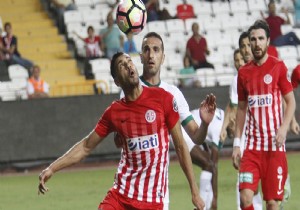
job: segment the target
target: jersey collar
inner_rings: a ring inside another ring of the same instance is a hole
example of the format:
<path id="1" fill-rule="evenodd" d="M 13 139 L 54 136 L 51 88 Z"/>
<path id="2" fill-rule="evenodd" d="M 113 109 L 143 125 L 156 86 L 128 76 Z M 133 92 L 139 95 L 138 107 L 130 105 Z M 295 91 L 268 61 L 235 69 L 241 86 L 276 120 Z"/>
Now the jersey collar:
<path id="1" fill-rule="evenodd" d="M 146 86 L 151 87 L 159 87 L 161 83 L 161 79 L 158 84 L 154 85 L 153 85 L 148 82 L 144 80 L 143 76 L 140 76 L 140 79 Z"/>

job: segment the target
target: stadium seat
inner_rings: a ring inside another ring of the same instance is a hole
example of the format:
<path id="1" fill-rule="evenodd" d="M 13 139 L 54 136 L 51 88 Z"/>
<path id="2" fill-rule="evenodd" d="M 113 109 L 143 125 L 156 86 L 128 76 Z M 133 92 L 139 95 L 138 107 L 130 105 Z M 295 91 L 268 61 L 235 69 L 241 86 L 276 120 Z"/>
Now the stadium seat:
<path id="1" fill-rule="evenodd" d="M 212 3 L 212 10 L 214 15 L 220 14 L 221 13 L 225 13 L 229 14 L 230 12 L 230 6 L 228 2 L 215 1 L 213 2 Z"/>
<path id="2" fill-rule="evenodd" d="M 84 24 L 87 25 L 88 22 L 98 22 L 100 24 L 101 19 L 102 21 L 102 16 L 100 12 L 98 10 L 94 9 L 88 9 L 81 11 L 82 19 Z"/>
<path id="3" fill-rule="evenodd" d="M 197 16 L 199 14 L 203 15 L 201 14 L 205 15 L 203 14 L 211 15 L 213 14 L 212 7 L 212 3 L 205 1 L 193 1 L 193 3 L 194 11 Z"/>
<path id="4" fill-rule="evenodd" d="M 254 11 L 267 11 L 267 7 L 264 0 L 248 0 L 248 5 L 249 11 L 253 12 Z"/>
<path id="5" fill-rule="evenodd" d="M 168 33 L 177 32 L 182 32 L 183 35 L 185 31 L 185 25 L 183 20 L 179 19 L 169 19 L 171 20 L 166 20 L 166 25 Z"/>
<path id="6" fill-rule="evenodd" d="M 282 60 L 287 59 L 296 59 L 297 61 L 298 55 L 297 48 L 294 46 L 280 46 L 282 47 L 277 47 L 277 49 L 279 56 Z"/>
<path id="7" fill-rule="evenodd" d="M 93 4 L 92 0 L 74 0 L 75 3 L 79 11 L 82 10 L 88 9 L 92 7 L 93 5 Z"/>
<path id="8" fill-rule="evenodd" d="M 232 81 L 234 77 L 234 75 L 228 74 L 221 74 L 223 75 L 218 75 L 216 76 L 217 82 L 218 85 L 221 86 L 228 86 L 232 84 Z"/>
<path id="9" fill-rule="evenodd" d="M 230 5 L 231 11 L 232 14 L 241 13 L 245 13 L 246 11 L 246 14 L 249 10 L 248 9 L 248 5 L 246 1 L 245 0 L 242 0 L 238 1 L 230 1 Z"/>
<path id="10" fill-rule="evenodd" d="M 291 71 L 299 64 L 297 59 L 293 58 L 287 58 L 283 59 L 283 60 L 285 64 L 288 69 L 289 72 L 293 72 Z"/>
<path id="11" fill-rule="evenodd" d="M 97 73 L 108 73 L 110 76 L 110 60 L 105 58 L 101 58 L 97 59 L 94 59 L 89 61 L 89 62 L 91 66 L 92 71 L 94 74 Z"/>
<path id="12" fill-rule="evenodd" d="M 17 65 L 11 65 L 8 67 L 8 71 L 9 77 L 11 80 L 14 79 L 20 78 L 27 79 L 29 77 L 28 70 L 21 66 L 22 65 L 15 64 Z"/>
<path id="13" fill-rule="evenodd" d="M 148 30 L 151 31 L 155 32 L 162 35 L 168 34 L 167 33 L 165 21 L 152 21 L 147 23 L 148 27 Z"/>
<path id="14" fill-rule="evenodd" d="M 202 87 L 212 87 L 216 85 L 216 78 L 214 69 L 208 68 L 200 68 L 202 69 L 197 69 L 196 72 L 197 77 L 200 82 Z"/>
<path id="15" fill-rule="evenodd" d="M 83 19 L 81 13 L 78 11 L 71 10 L 73 11 L 68 11 L 64 12 L 64 21 L 65 25 L 68 25 L 70 23 L 82 23 L 83 21 Z"/>

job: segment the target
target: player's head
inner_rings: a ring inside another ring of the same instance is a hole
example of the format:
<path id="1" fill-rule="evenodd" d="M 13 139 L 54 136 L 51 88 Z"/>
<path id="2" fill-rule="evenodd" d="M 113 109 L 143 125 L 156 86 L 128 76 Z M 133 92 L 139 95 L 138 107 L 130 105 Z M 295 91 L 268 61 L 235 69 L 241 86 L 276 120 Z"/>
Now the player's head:
<path id="1" fill-rule="evenodd" d="M 276 11 L 276 6 L 274 0 L 270 0 L 269 4 L 268 5 L 268 9 L 269 15 L 275 15 Z"/>
<path id="2" fill-rule="evenodd" d="M 263 20 L 258 20 L 249 28 L 248 32 L 252 53 L 255 60 L 259 60 L 263 58 L 267 53 L 268 46 L 270 42 L 270 30 L 268 24 Z"/>
<path id="3" fill-rule="evenodd" d="M 245 63 L 247 63 L 253 59 L 253 57 L 252 53 L 249 39 L 248 34 L 248 32 L 242 32 L 239 38 L 239 48 L 242 55 Z"/>
<path id="4" fill-rule="evenodd" d="M 94 28 L 91 26 L 90 25 L 87 29 L 88 36 L 91 37 L 94 35 Z"/>
<path id="5" fill-rule="evenodd" d="M 10 22 L 6 22 L 4 25 L 4 29 L 7 34 L 11 34 L 12 30 L 12 27 Z"/>
<path id="6" fill-rule="evenodd" d="M 200 34 L 199 33 L 199 24 L 196 22 L 195 21 L 192 25 L 192 31 L 194 35 Z"/>
<path id="7" fill-rule="evenodd" d="M 129 55 L 125 53 L 121 52 L 117 52 L 113 57 L 111 61 L 111 67 L 110 65 L 111 74 L 117 86 L 120 86 L 123 90 L 137 85 L 139 84 L 139 79 L 138 72 Z"/>
<path id="8" fill-rule="evenodd" d="M 145 35 L 143 39 L 141 53 L 140 52 L 141 61 L 143 65 L 143 75 L 147 74 L 152 76 L 157 75 L 157 74 L 160 70 L 162 64 L 163 64 L 165 56 L 164 53 L 164 44 L 162 39 L 160 35 L 154 32 L 149 32 L 149 33 Z"/>
<path id="9" fill-rule="evenodd" d="M 233 55 L 234 59 L 234 64 L 237 71 L 239 70 L 239 68 L 245 64 L 243 57 L 239 49 L 236 49 L 234 52 L 234 57 Z"/>
<path id="10" fill-rule="evenodd" d="M 38 65 L 34 65 L 31 70 L 32 75 L 35 79 L 39 79 L 40 75 L 40 67 Z"/>

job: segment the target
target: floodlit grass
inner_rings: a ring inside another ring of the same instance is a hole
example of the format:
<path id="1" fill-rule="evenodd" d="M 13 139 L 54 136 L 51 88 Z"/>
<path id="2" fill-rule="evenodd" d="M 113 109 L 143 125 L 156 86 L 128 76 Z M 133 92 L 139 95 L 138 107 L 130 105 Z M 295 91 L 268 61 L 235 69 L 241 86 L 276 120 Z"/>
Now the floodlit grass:
<path id="1" fill-rule="evenodd" d="M 38 173 L 24 175 L 0 176 L 0 210 L 15 210 L 19 209 L 32 210 L 84 210 L 97 209 L 98 205 L 105 195 L 108 190 L 112 185 L 116 167 L 110 167 L 108 168 L 99 168 L 99 170 L 89 169 L 70 171 L 65 171 L 57 173 L 46 185 L 51 189 L 46 195 L 40 196 L 37 195 L 38 178 Z M 190 193 L 186 179 L 177 162 L 172 162 L 170 166 L 170 210 L 189 210 L 193 209 Z M 231 164 L 231 160 L 227 158 L 219 161 L 219 210 L 236 210 L 235 189 L 237 174 Z M 298 164 L 300 153 L 289 153 L 288 157 L 292 188 L 292 196 L 290 200 L 285 206 L 285 210 L 299 210 L 300 180 L 299 182 L 300 172 Z M 200 168 L 194 167 L 196 180 L 199 181 Z"/>

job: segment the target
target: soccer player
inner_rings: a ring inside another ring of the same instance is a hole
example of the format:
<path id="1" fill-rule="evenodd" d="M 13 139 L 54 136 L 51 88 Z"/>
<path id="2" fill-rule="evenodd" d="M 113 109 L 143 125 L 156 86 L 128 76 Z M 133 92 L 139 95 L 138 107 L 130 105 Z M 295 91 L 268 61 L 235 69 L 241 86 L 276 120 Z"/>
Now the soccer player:
<path id="1" fill-rule="evenodd" d="M 203 143 L 206 138 L 207 131 L 209 123 L 212 121 L 216 107 L 215 96 L 211 94 L 202 102 L 200 107 L 199 112 L 202 122 L 200 126 L 196 123 L 190 111 L 189 110 L 189 106 L 181 91 L 176 87 L 165 82 L 160 79 L 160 73 L 161 67 L 164 61 L 165 56 L 164 51 L 164 44 L 162 39 L 160 35 L 154 32 L 150 32 L 144 36 L 140 55 L 143 66 L 143 73 L 140 77 L 141 81 L 144 86 L 153 87 L 158 87 L 162 88 L 174 96 L 178 104 L 178 108 L 180 119 L 181 124 L 194 143 L 199 145 Z M 164 202 L 165 206 L 164 210 L 168 209 L 169 202 L 169 198 L 167 195 Z M 119 141 L 116 141 L 117 146 Z"/>
<path id="2" fill-rule="evenodd" d="M 224 119 L 224 110 L 217 108 L 213 119 L 208 128 L 207 135 L 205 142 L 201 145 L 195 145 L 189 136 L 183 130 L 183 135 L 186 142 L 192 158 L 193 163 L 200 167 L 201 167 L 202 171 L 200 175 L 200 196 L 205 201 L 205 210 L 213 210 L 217 209 L 218 183 L 218 152 L 221 147 L 220 142 L 220 134 L 222 126 Z M 202 124 L 199 115 L 199 111 L 196 109 L 191 111 L 194 118 L 198 125 Z M 234 124 L 229 123 L 227 128 L 229 136 L 234 134 Z M 207 167 L 213 167 L 211 168 Z"/>
<path id="3" fill-rule="evenodd" d="M 239 169 L 240 174 L 239 181 L 241 208 L 243 210 L 254 210 L 252 202 L 254 192 L 257 190 L 259 181 L 261 181 L 263 197 L 266 202 L 266 206 L 267 210 L 273 210 L 278 209 L 279 205 L 278 201 L 283 199 L 284 186 L 287 176 L 287 164 L 285 150 L 285 143 L 287 131 L 295 110 L 295 101 L 292 86 L 287 76 L 287 69 L 283 62 L 267 54 L 267 48 L 270 42 L 270 35 L 269 28 L 266 22 L 258 20 L 248 30 L 251 48 L 253 54 L 254 60 L 241 67 L 238 73 L 238 103 L 236 123 L 236 128 L 232 158 L 235 168 Z M 242 158 L 240 161 L 240 142 L 246 117 L 247 112 L 245 150 Z M 283 117 L 282 108 L 282 96 L 285 101 L 287 107 Z"/>
<path id="4" fill-rule="evenodd" d="M 116 84 L 122 88 L 126 96 L 120 100 L 114 102 L 108 107 L 91 133 L 72 147 L 69 151 L 55 161 L 40 174 L 39 179 L 39 193 L 43 194 L 49 190 L 44 184 L 54 173 L 83 159 L 99 144 L 100 144 L 109 133 L 117 131 L 122 137 L 122 157 L 120 161 L 113 186 L 99 206 L 98 210 L 107 210 L 116 209 L 120 210 L 137 209 L 151 209 L 155 210 L 163 208 L 163 200 L 167 188 L 168 164 L 169 139 L 168 135 L 171 134 L 180 164 L 188 180 L 192 195 L 192 200 L 197 209 L 204 209 L 204 204 L 199 195 L 197 186 L 193 175 L 192 162 L 182 135 L 179 119 L 177 102 L 172 95 L 160 88 L 149 88 L 141 86 L 139 81 L 138 72 L 129 55 L 122 53 L 116 53 L 111 62 L 111 73 Z"/>
<path id="5" fill-rule="evenodd" d="M 237 74 L 234 78 L 233 82 L 230 87 L 230 95 L 229 93 L 230 102 L 226 107 L 224 123 L 223 124 L 221 134 L 221 141 L 224 141 L 227 136 L 227 129 L 226 129 L 229 123 L 233 123 L 235 126 L 237 107 L 238 102 L 237 83 Z M 242 32 L 239 38 L 239 49 L 235 50 L 234 53 L 234 64 L 237 71 L 246 63 L 250 62 L 253 58 L 253 56 L 251 50 L 250 43 L 247 32 Z M 253 200 L 253 205 L 255 210 L 261 210 L 263 209 L 262 204 L 262 199 L 260 194 L 258 190 L 257 190 L 254 195 Z M 240 210 L 240 201 L 239 186 L 239 182 L 237 182 L 236 190 L 237 206 L 238 210 Z M 241 156 L 242 156 L 244 149 L 245 136 L 243 130 L 243 133 L 240 148 L 241 152 Z"/>

